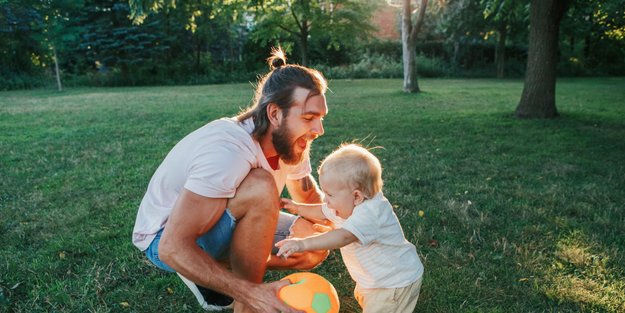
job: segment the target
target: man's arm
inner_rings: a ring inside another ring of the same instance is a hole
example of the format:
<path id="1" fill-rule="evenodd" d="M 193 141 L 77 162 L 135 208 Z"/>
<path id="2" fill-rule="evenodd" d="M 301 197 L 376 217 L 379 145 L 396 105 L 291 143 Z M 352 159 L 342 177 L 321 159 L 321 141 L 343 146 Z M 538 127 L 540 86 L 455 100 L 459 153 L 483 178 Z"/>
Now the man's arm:
<path id="1" fill-rule="evenodd" d="M 318 187 L 318 186 L 311 174 L 297 180 L 287 180 L 286 185 L 290 195 L 291 195 L 291 198 L 297 202 L 306 203 L 321 203 L 322 198 L 322 194 Z"/>
<path id="2" fill-rule="evenodd" d="M 174 207 L 163 232 L 159 246 L 159 256 L 165 263 L 184 276 L 198 284 L 231 296 L 235 299 L 260 312 L 271 312 L 278 311 L 295 312 L 277 299 L 276 293 L 283 284 L 274 283 L 270 284 L 256 284 L 237 277 L 220 265 L 197 245 L 195 240 L 214 226 L 224 212 L 228 199 L 217 199 L 204 197 L 184 189 Z"/>

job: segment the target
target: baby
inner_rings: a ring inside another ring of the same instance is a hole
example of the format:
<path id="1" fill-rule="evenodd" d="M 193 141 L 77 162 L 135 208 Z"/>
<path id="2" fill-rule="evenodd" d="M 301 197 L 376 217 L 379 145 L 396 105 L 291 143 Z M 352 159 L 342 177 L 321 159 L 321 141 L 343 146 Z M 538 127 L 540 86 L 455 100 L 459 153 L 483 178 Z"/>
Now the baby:
<path id="1" fill-rule="evenodd" d="M 424 270 L 414 245 L 405 239 L 403 231 L 391 205 L 382 192 L 382 170 L 380 161 L 370 152 L 358 144 L 343 145 L 326 157 L 319 168 L 319 182 L 324 195 L 324 204 L 301 204 L 288 199 L 281 199 L 286 209 L 307 219 L 328 221 L 333 229 L 328 232 L 306 238 L 285 239 L 275 244 L 279 249 L 277 256 L 287 257 L 297 252 L 340 248 L 344 262 L 352 278 L 356 283 L 354 294 L 364 313 L 383 312 L 413 312 L 418 299 Z"/>

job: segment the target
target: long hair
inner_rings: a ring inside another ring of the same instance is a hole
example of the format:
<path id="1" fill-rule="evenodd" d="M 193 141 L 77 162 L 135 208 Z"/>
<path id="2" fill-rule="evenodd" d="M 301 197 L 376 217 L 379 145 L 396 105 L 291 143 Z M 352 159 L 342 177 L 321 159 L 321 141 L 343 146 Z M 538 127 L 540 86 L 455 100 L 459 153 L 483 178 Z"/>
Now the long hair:
<path id="1" fill-rule="evenodd" d="M 286 64 L 286 58 L 281 47 L 272 48 L 271 56 L 267 59 L 270 68 L 270 72 L 259 78 L 252 105 L 237 116 L 237 120 L 241 122 L 251 117 L 253 119 L 255 127 L 252 135 L 257 141 L 266 133 L 270 125 L 267 113 L 267 106 L 271 103 L 275 103 L 283 112 L 283 116 L 287 116 L 290 108 L 293 104 L 293 91 L 298 87 L 306 89 L 310 91 L 310 95 L 325 94 L 327 87 L 327 81 L 319 71 L 298 65 Z"/>

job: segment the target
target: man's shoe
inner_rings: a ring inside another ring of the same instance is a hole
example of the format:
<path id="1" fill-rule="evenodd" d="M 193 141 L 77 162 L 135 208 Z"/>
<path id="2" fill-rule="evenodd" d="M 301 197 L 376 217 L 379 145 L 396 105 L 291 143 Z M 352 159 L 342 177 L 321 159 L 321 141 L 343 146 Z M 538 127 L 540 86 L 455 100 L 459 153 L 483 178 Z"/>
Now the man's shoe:
<path id="1" fill-rule="evenodd" d="M 203 309 L 211 311 L 220 311 L 225 309 L 229 309 L 233 308 L 234 301 L 231 297 L 201 286 L 196 284 L 185 277 L 178 273 L 177 274 L 185 284 L 192 292 L 196 298 Z"/>

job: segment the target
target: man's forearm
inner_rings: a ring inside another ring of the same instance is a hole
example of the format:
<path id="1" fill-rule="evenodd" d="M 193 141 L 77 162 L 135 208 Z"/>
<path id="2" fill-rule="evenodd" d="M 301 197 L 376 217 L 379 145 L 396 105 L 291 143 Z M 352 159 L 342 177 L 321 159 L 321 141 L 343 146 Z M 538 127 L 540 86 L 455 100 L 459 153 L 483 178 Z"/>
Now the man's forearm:
<path id="1" fill-rule="evenodd" d="M 295 192 L 291 195 L 294 200 L 299 202 L 306 203 L 322 203 L 322 195 L 316 183 L 309 174 L 308 176 L 304 177 L 296 182 L 299 188 L 300 192 Z"/>
<path id="2" fill-rule="evenodd" d="M 185 243 L 180 242 L 176 243 L 169 243 L 166 239 L 164 243 L 162 240 L 159 249 L 159 254 L 162 260 L 177 272 L 194 282 L 206 288 L 212 289 L 228 295 L 237 300 L 243 302 L 247 302 L 244 291 L 253 287 L 254 283 L 239 278 L 225 268 L 203 251 L 195 242 Z"/>

